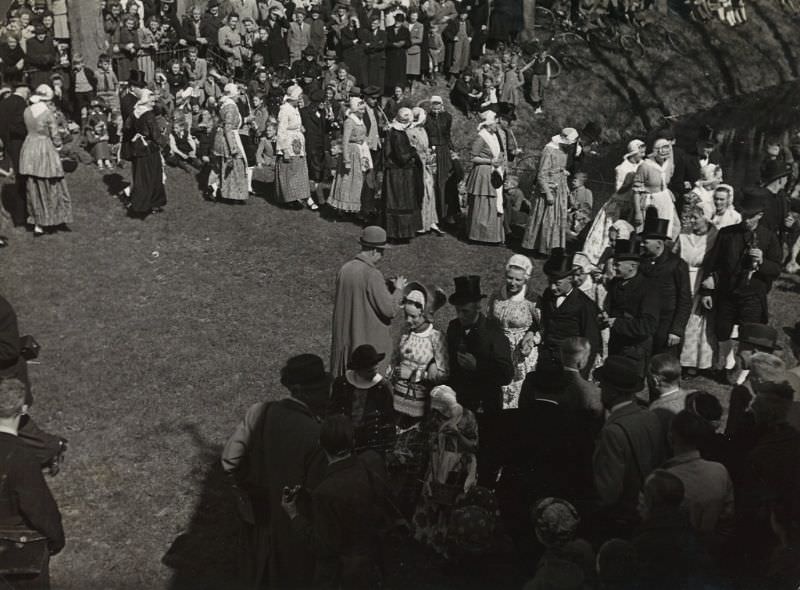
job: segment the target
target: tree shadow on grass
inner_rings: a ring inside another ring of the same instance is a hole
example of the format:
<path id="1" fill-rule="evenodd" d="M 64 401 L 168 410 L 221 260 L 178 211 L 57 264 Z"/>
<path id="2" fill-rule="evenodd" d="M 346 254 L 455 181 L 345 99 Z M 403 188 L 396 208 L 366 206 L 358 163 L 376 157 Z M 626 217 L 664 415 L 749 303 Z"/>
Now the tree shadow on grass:
<path id="1" fill-rule="evenodd" d="M 194 424 L 184 424 L 182 429 L 191 439 L 198 455 L 195 469 L 203 473 L 200 495 L 187 529 L 176 537 L 162 559 L 163 564 L 175 571 L 168 588 L 172 590 L 244 590 L 237 576 L 238 519 L 230 492 L 230 485 L 220 465 L 221 445 L 213 444 L 205 439 Z"/>

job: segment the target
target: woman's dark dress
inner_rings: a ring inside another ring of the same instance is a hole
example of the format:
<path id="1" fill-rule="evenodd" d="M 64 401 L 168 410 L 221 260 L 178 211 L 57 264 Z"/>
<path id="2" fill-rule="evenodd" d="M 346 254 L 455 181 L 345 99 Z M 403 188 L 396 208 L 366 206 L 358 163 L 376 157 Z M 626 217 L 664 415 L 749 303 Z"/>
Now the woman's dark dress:
<path id="1" fill-rule="evenodd" d="M 385 216 L 384 225 L 389 239 L 411 239 L 422 226 L 419 187 L 421 183 L 418 177 L 420 173 L 415 152 L 405 132 L 390 128 L 387 134 L 384 151 L 384 173 L 383 194 L 385 206 Z"/>
<path id="2" fill-rule="evenodd" d="M 147 111 L 138 118 L 134 114 L 129 117 L 125 125 L 130 137 L 140 135 L 144 140 L 137 138 L 132 142 L 132 183 L 130 211 L 136 213 L 149 213 L 154 209 L 161 208 L 166 205 L 166 194 L 163 179 L 163 165 L 159 146 L 162 136 L 153 111 Z"/>

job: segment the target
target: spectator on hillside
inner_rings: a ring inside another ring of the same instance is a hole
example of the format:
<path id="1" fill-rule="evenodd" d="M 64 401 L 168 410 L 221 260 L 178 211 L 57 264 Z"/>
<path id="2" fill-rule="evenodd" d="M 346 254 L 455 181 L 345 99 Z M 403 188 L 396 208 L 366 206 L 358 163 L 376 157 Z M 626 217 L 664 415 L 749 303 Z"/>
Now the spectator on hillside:
<path id="1" fill-rule="evenodd" d="M 31 87 L 36 88 L 42 84 L 49 84 L 53 69 L 58 62 L 58 55 L 51 38 L 48 37 L 45 29 L 39 24 L 35 29 L 35 36 L 28 41 L 25 48 L 25 67 L 28 72 L 28 76 Z"/>

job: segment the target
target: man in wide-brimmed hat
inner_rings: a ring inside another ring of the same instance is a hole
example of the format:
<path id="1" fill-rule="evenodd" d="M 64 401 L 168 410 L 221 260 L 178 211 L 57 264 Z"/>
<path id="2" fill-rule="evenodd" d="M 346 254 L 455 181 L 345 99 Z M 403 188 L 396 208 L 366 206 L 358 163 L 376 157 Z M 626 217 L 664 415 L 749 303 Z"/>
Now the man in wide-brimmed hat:
<path id="1" fill-rule="evenodd" d="M 239 499 L 238 506 L 244 529 L 242 537 L 247 545 L 242 556 L 242 574 L 250 587 L 311 587 L 314 576 L 314 554 L 293 531 L 291 521 L 280 505 L 284 488 L 303 484 L 311 490 L 323 477 L 325 466 L 324 457 L 317 454 L 320 432 L 319 417 L 324 410 L 329 396 L 331 379 L 321 358 L 313 354 L 300 354 L 289 359 L 281 371 L 280 382 L 289 392 L 289 396 L 274 402 L 259 402 L 250 407 L 223 449 L 222 468 L 236 483 Z"/>
<path id="2" fill-rule="evenodd" d="M 602 314 L 602 321 L 610 330 L 608 349 L 609 355 L 620 355 L 634 360 L 639 368 L 639 375 L 643 377 L 652 348 L 652 341 L 658 327 L 660 311 L 660 294 L 640 272 L 640 243 L 635 239 L 627 240 L 617 239 L 614 250 L 614 268 L 616 275 L 609 283 L 606 304 L 607 311 Z"/>
<path id="3" fill-rule="evenodd" d="M 759 189 L 746 188 L 739 209 L 743 219 L 741 223 L 723 228 L 719 232 L 715 246 L 705 266 L 702 304 L 707 309 L 716 309 L 715 331 L 719 344 L 720 369 L 730 371 L 735 368 L 735 357 L 731 340 L 734 326 L 749 323 L 767 324 L 768 318 L 767 296 L 775 279 L 781 274 L 782 247 L 775 233 L 761 223 L 764 213 L 766 198 Z"/>
<path id="4" fill-rule="evenodd" d="M 475 275 L 455 277 L 455 291 L 449 298 L 449 303 L 455 307 L 457 316 L 448 326 L 446 335 L 450 364 L 450 377 L 448 383 L 456 392 L 459 404 L 477 413 L 500 412 L 503 406 L 502 386 L 510 383 L 515 373 L 508 342 L 499 324 L 488 319 L 483 313 L 482 302 L 486 295 L 481 292 L 480 277 Z"/>
<path id="5" fill-rule="evenodd" d="M 796 236 L 795 219 L 791 214 L 790 199 L 786 193 L 786 189 L 792 170 L 791 165 L 786 163 L 779 159 L 768 160 L 762 167 L 761 174 L 761 191 L 764 197 L 764 217 L 761 223 L 778 234 L 781 242 L 786 241 L 790 235 Z"/>
<path id="6" fill-rule="evenodd" d="M 634 401 L 634 396 L 644 388 L 639 362 L 626 356 L 610 355 L 602 366 L 595 370 L 594 375 L 600 386 L 603 406 L 609 413 L 595 449 L 593 460 L 593 472 L 595 487 L 606 515 L 606 522 L 613 523 L 613 528 L 603 531 L 605 537 L 616 536 L 625 536 L 630 533 L 637 520 L 636 510 L 639 492 L 645 479 L 665 458 L 666 434 L 663 430 L 656 414 L 643 408 Z"/>
<path id="7" fill-rule="evenodd" d="M 650 287 L 659 291 L 661 305 L 658 328 L 653 340 L 652 354 L 667 352 L 677 353 L 691 312 L 692 296 L 690 285 L 688 264 L 677 254 L 667 247 L 669 220 L 659 219 L 655 209 L 650 208 L 645 217 L 643 230 L 639 235 L 642 242 L 642 259 L 640 271 L 647 279 Z"/>
<path id="8" fill-rule="evenodd" d="M 392 350 L 392 341 L 389 329 L 392 319 L 398 311 L 407 281 L 402 275 L 390 281 L 394 290 L 390 290 L 385 279 L 377 266 L 389 246 L 385 229 L 377 226 L 369 226 L 363 229 L 360 239 L 361 252 L 352 260 L 343 265 L 338 274 L 336 281 L 333 320 L 331 354 L 331 371 L 335 377 L 344 374 L 354 348 L 363 344 L 370 344 L 380 351 Z"/>
<path id="9" fill-rule="evenodd" d="M 574 257 L 565 253 L 563 249 L 557 248 L 552 250 L 550 257 L 543 266 L 543 270 L 548 280 L 548 288 L 543 292 L 540 305 L 543 340 L 539 349 L 539 363 L 561 365 L 561 354 L 560 349 L 562 342 L 568 338 L 580 336 L 585 337 L 591 345 L 590 360 L 602 352 L 602 342 L 597 318 L 599 311 L 596 304 L 581 290 L 574 287 L 573 277 L 575 270 Z M 593 363 L 589 362 L 586 366 L 591 367 Z"/>

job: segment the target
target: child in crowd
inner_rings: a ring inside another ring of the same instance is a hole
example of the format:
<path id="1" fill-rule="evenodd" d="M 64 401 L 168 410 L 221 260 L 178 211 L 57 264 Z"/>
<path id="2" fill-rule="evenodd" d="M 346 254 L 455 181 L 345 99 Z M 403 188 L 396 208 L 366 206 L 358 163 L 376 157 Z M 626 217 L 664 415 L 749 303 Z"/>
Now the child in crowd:
<path id="1" fill-rule="evenodd" d="M 585 234 L 588 230 L 592 220 L 592 208 L 588 203 L 582 202 L 576 207 L 571 209 L 568 213 L 568 225 L 566 233 L 567 244 L 576 245 L 582 243 Z"/>
<path id="2" fill-rule="evenodd" d="M 269 200 L 274 194 L 275 171 L 276 159 L 276 146 L 277 124 L 274 119 L 270 119 L 265 123 L 264 130 L 260 137 L 256 155 L 256 165 L 253 171 L 252 179 L 254 192 L 258 194 L 262 194 Z"/>
<path id="3" fill-rule="evenodd" d="M 498 102 L 497 90 L 495 80 L 489 75 L 483 77 L 483 88 L 479 100 L 481 110 L 485 110 Z"/>
<path id="4" fill-rule="evenodd" d="M 514 175 L 507 175 L 504 181 L 503 191 L 504 205 L 504 223 L 507 240 L 521 240 L 527 226 L 531 209 L 530 201 L 525 196 L 521 188 L 519 188 L 519 178 Z"/>
<path id="5" fill-rule="evenodd" d="M 588 177 L 585 172 L 576 172 L 571 179 L 571 184 L 572 188 L 569 199 L 569 205 L 570 211 L 575 211 L 583 205 L 587 205 L 590 212 L 593 210 L 593 193 L 585 184 Z"/>
<path id="6" fill-rule="evenodd" d="M 171 132 L 169 136 L 169 143 L 168 150 L 165 161 L 172 166 L 178 167 L 187 172 L 193 172 L 200 167 L 201 163 L 197 156 L 197 142 L 188 129 L 186 123 L 183 119 L 176 119 L 173 123 Z"/>
<path id="7" fill-rule="evenodd" d="M 120 104 L 119 95 L 120 85 L 116 75 L 113 71 L 111 59 L 107 54 L 102 54 L 98 59 L 98 68 L 97 77 L 96 96 L 101 99 L 110 110 L 115 117 L 120 116 Z M 119 127 L 122 126 L 120 121 Z"/>
<path id="8" fill-rule="evenodd" d="M 111 170 L 113 166 L 111 161 L 112 155 L 110 146 L 107 119 L 100 102 L 96 100 L 92 102 L 86 126 L 84 132 L 84 138 L 86 146 L 100 170 L 106 167 Z"/>
<path id="9" fill-rule="evenodd" d="M 85 66 L 83 58 L 80 54 L 74 54 L 72 62 L 73 94 L 73 112 L 76 117 L 80 117 L 81 122 L 85 121 L 88 115 L 89 106 L 95 94 L 95 89 L 97 86 L 97 77 L 93 71 Z"/>
<path id="10" fill-rule="evenodd" d="M 452 104 L 464 113 L 468 118 L 472 118 L 473 115 L 477 110 L 481 94 L 473 85 L 473 77 L 470 71 L 465 71 L 458 79 L 451 90 L 450 97 Z"/>

